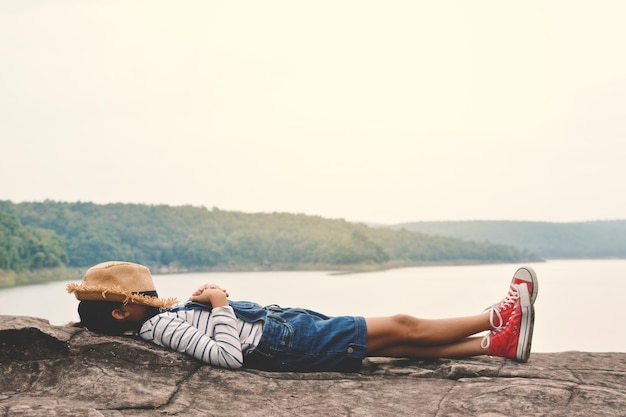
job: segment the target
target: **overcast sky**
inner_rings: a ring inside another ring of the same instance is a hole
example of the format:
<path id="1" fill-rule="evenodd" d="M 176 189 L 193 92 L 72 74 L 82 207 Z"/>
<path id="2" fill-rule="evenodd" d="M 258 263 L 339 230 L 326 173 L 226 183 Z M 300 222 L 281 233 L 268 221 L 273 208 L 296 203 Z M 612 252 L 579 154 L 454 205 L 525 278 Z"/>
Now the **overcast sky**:
<path id="1" fill-rule="evenodd" d="M 361 1 L 172 1 L 0 0 L 0 199 L 17 202 L 46 200 L 192 205 L 248 212 L 288 212 L 387 224 L 425 220 L 503 219 L 508 220 L 571 221 L 626 218 L 626 2 L 620 0 L 558 1 Z"/>

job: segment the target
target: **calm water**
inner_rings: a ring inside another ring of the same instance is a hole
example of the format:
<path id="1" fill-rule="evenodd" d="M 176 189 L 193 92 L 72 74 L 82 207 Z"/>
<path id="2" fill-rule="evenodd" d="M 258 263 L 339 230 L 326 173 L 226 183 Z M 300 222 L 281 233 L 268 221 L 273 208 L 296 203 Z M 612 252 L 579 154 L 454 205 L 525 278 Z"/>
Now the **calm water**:
<path id="1" fill-rule="evenodd" d="M 275 304 L 310 308 L 331 315 L 388 315 L 400 312 L 428 318 L 453 317 L 478 313 L 504 296 L 511 278 L 518 265 L 491 265 L 407 268 L 364 274 L 336 275 L 326 272 L 201 273 L 195 274 L 159 275 L 153 277 L 161 296 L 174 296 L 182 301 L 202 283 L 217 283 L 228 290 L 232 299 L 256 301 L 261 304 Z M 534 352 L 555 352 L 572 350 L 608 352 L 626 352 L 626 326 L 622 319 L 622 298 L 626 292 L 626 260 L 556 260 L 543 263 L 530 264 L 539 276 L 539 294 L 535 305 L 536 319 L 533 347 Z M 78 321 L 75 298 L 65 292 L 66 281 L 48 284 L 0 290 L 0 315 L 26 315 L 46 318 L 53 324 L 64 324 L 69 321 Z"/>

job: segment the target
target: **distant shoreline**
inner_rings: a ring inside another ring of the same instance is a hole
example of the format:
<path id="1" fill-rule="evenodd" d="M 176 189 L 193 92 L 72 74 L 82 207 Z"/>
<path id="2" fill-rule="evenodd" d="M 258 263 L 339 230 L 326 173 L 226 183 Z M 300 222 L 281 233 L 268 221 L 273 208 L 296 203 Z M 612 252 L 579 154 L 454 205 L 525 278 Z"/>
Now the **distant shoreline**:
<path id="1" fill-rule="evenodd" d="M 393 269 L 420 267 L 454 266 L 511 264 L 523 264 L 523 261 L 507 262 L 464 260 L 428 262 L 404 262 L 396 261 L 378 264 L 333 265 L 323 264 L 300 264 L 288 265 L 284 264 L 262 265 L 227 265 L 203 268 L 182 268 L 170 270 L 166 268 L 150 269 L 153 275 L 162 275 L 217 272 L 222 273 L 256 272 L 309 271 L 328 271 L 332 275 L 343 275 L 383 271 Z M 63 267 L 61 268 L 43 269 L 32 271 L 24 271 L 20 272 L 0 270 L 0 282 L 16 282 L 11 285 L 0 285 L 0 290 L 9 288 L 47 283 L 68 280 L 81 280 L 84 273 L 89 267 Z M 604 257 L 602 258 L 559 258 L 540 260 L 533 260 L 532 263 L 562 260 L 600 260 L 625 259 L 614 257 Z"/>

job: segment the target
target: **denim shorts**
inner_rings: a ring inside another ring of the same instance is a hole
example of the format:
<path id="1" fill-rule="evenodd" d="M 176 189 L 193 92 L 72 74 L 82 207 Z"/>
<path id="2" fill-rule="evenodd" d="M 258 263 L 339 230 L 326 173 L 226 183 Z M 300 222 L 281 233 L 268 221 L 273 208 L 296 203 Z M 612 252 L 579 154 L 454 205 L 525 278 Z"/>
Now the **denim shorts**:
<path id="1" fill-rule="evenodd" d="M 299 308 L 281 308 L 277 306 L 267 306 L 268 314 L 265 322 L 261 339 L 255 350 L 245 357 L 244 366 L 251 368 L 274 371 L 311 372 L 333 371 L 338 372 L 358 372 L 361 368 L 362 361 L 366 354 L 366 343 L 367 329 L 365 319 L 359 316 L 345 316 L 329 317 L 313 311 Z"/>

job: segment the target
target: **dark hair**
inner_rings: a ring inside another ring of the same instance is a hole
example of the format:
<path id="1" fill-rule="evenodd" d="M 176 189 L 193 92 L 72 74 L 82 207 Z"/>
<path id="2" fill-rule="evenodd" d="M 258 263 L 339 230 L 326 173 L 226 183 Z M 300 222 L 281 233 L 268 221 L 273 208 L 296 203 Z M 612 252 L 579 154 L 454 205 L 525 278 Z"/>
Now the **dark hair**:
<path id="1" fill-rule="evenodd" d="M 136 330 L 137 324 L 116 320 L 112 315 L 112 311 L 123 306 L 121 302 L 107 301 L 98 301 L 84 300 L 79 302 L 78 311 L 81 322 L 73 325 L 77 327 L 84 327 L 91 331 L 102 334 L 109 335 L 122 335 L 127 332 Z"/>

